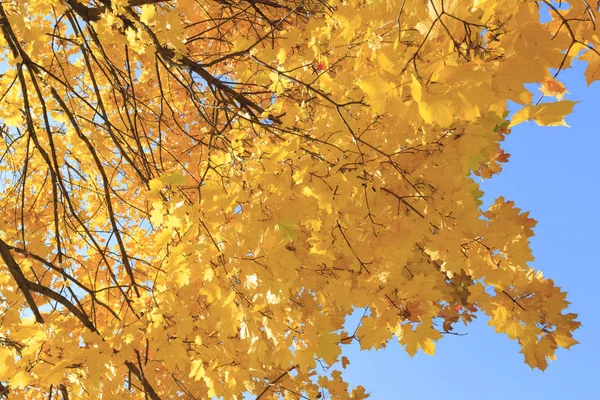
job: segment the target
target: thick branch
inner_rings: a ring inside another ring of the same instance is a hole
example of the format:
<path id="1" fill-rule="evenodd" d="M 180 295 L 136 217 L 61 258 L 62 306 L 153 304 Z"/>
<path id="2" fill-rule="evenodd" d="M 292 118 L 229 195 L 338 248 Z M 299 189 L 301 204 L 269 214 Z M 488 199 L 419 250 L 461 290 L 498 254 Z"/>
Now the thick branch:
<path id="1" fill-rule="evenodd" d="M 96 328 L 90 320 L 88 316 L 80 310 L 63 296 L 49 288 L 38 283 L 30 281 L 24 276 L 19 266 L 10 252 L 10 247 L 0 238 L 0 254 L 8 267 L 19 288 L 23 293 L 38 323 L 45 323 L 31 294 L 31 291 L 44 295 L 56 301 L 62 305 L 76 317 L 82 324 L 93 332 L 96 332 Z"/>
<path id="2" fill-rule="evenodd" d="M 147 380 L 143 374 L 143 373 L 134 363 L 130 361 L 126 361 L 125 364 L 133 375 L 135 375 L 138 380 L 142 383 L 144 390 L 148 397 L 153 400 L 161 400 L 161 399 L 153 388 Z"/>
<path id="3" fill-rule="evenodd" d="M 30 290 L 33 290 L 30 285 L 31 282 L 27 280 L 11 253 L 8 245 L 0 238 L 0 255 L 9 269 L 9 271 L 15 280 L 19 288 L 22 292 L 38 323 L 45 323 L 32 296 Z"/>

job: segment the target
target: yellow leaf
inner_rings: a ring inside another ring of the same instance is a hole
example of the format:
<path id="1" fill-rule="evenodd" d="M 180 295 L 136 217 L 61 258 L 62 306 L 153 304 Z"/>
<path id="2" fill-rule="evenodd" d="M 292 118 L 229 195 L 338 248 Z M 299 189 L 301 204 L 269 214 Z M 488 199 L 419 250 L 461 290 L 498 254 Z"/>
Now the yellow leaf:
<path id="1" fill-rule="evenodd" d="M 366 94 L 368 102 L 374 114 L 378 115 L 383 113 L 389 100 L 393 96 L 395 89 L 395 85 L 388 80 L 384 80 L 378 73 L 374 73 L 365 78 L 361 79 L 355 84 Z"/>
<path id="2" fill-rule="evenodd" d="M 378 64 L 381 68 L 383 70 L 387 72 L 392 73 L 394 72 L 394 65 L 392 61 L 382 52 L 378 52 L 377 55 L 377 60 Z"/>
<path id="3" fill-rule="evenodd" d="M 357 332 L 357 337 L 359 337 L 361 350 L 369 350 L 373 348 L 378 349 L 385 347 L 386 343 L 392 336 L 391 330 L 386 329 L 385 324 L 375 318 L 365 317 L 362 322 Z"/>
<path id="4" fill-rule="evenodd" d="M 403 282 L 398 293 L 399 297 L 405 300 L 416 298 L 419 301 L 438 301 L 442 296 L 442 292 L 435 287 L 435 281 L 427 278 L 426 275 L 421 273 L 412 277 L 410 280 Z"/>
<path id="5" fill-rule="evenodd" d="M 364 387 L 360 385 L 357 386 L 357 387 L 353 389 L 351 394 L 350 399 L 355 400 L 363 400 L 367 399 L 370 395 L 366 393 L 366 391 Z"/>
<path id="6" fill-rule="evenodd" d="M 302 191 L 303 194 L 308 197 L 312 197 L 316 199 L 318 203 L 319 208 L 326 210 L 328 214 L 332 212 L 332 203 L 327 195 L 323 195 L 315 191 L 308 186 L 305 186 Z"/>
<path id="7" fill-rule="evenodd" d="M 141 10 L 140 21 L 144 23 L 144 24 L 148 24 L 155 14 L 156 12 L 154 5 L 150 5 L 146 4 L 141 6 Z"/>
<path id="8" fill-rule="evenodd" d="M 535 106 L 527 105 L 516 112 L 511 121 L 509 127 L 513 127 L 523 122 L 533 120 L 540 126 L 568 126 L 564 120 L 566 115 L 572 112 L 573 107 L 577 102 L 566 100 L 550 103 L 543 103 Z"/>
<path id="9" fill-rule="evenodd" d="M 277 54 L 277 59 L 279 63 L 280 64 L 284 64 L 286 57 L 287 54 L 285 49 L 284 48 L 280 48 Z"/>
<path id="10" fill-rule="evenodd" d="M 214 277 L 214 271 L 212 267 L 209 267 L 205 269 L 203 275 L 203 280 L 211 282 Z"/>
<path id="11" fill-rule="evenodd" d="M 410 324 L 403 325 L 402 336 L 400 339 L 400 343 L 406 346 L 406 351 L 411 357 L 415 355 L 418 349 L 420 349 L 426 354 L 433 355 L 435 351 L 435 342 L 441 338 L 441 334 L 437 330 L 433 328 L 431 324 L 422 323 L 422 324 L 417 325 L 416 329 L 413 330 Z"/>
<path id="12" fill-rule="evenodd" d="M 596 54 L 593 50 L 588 50 L 579 58 L 588 63 L 585 73 L 586 82 L 589 87 L 594 81 L 600 80 L 600 55 Z"/>
<path id="13" fill-rule="evenodd" d="M 520 352 L 524 355 L 526 364 L 528 364 L 532 369 L 537 368 L 543 370 L 547 369 L 548 363 L 547 358 L 551 360 L 555 358 L 554 355 L 554 351 L 549 345 L 548 338 L 544 338 L 539 341 L 527 341 L 522 345 L 522 349 Z"/>
<path id="14" fill-rule="evenodd" d="M 165 184 L 168 185 L 179 186 L 184 185 L 188 182 L 188 178 L 182 175 L 181 173 L 177 172 L 177 173 L 165 175 L 161 176 L 160 181 Z"/>
<path id="15" fill-rule="evenodd" d="M 191 370 L 189 376 L 189 377 L 195 379 L 193 380 L 197 381 L 201 379 L 205 376 L 205 369 L 204 369 L 202 360 L 197 359 L 193 361 L 192 362 Z"/>
<path id="16" fill-rule="evenodd" d="M 329 365 L 333 364 L 341 353 L 341 349 L 338 343 L 340 338 L 339 334 L 326 333 L 319 335 L 317 355 L 325 361 Z"/>
<path id="17" fill-rule="evenodd" d="M 20 389 L 22 389 L 26 387 L 31 380 L 33 376 L 29 373 L 23 370 L 19 370 L 9 381 L 9 386 L 13 388 Z"/>
<path id="18" fill-rule="evenodd" d="M 234 45 L 231 51 L 234 52 L 244 51 L 249 49 L 251 47 L 258 41 L 251 37 L 247 37 L 241 36 L 236 40 L 234 41 Z"/>
<path id="19" fill-rule="evenodd" d="M 572 346 L 578 344 L 579 342 L 573 338 L 571 333 L 569 332 L 560 332 L 556 331 L 552 335 L 558 346 L 568 349 Z"/>
<path id="20" fill-rule="evenodd" d="M 497 331 L 501 331 L 502 327 L 506 324 L 508 316 L 508 311 L 505 307 L 499 306 L 493 311 L 493 317 L 489 320 L 488 324 L 491 326 L 495 326 Z"/>
<path id="21" fill-rule="evenodd" d="M 15 364 L 13 351 L 6 347 L 0 347 L 0 381 L 5 381 L 9 379 L 14 372 L 14 364 Z"/>
<path id="22" fill-rule="evenodd" d="M 425 122 L 429 124 L 436 124 L 442 127 L 448 127 L 452 125 L 454 121 L 454 117 L 449 106 L 449 99 L 444 99 L 443 94 L 439 92 L 437 93 L 430 93 L 428 87 L 423 87 L 417 78 L 415 76 L 410 84 L 412 95 L 418 106 L 419 113 Z"/>
<path id="23" fill-rule="evenodd" d="M 66 368 L 69 364 L 68 360 L 64 360 L 54 365 L 46 363 L 42 363 L 35 368 L 36 372 L 40 377 L 41 382 L 46 385 L 57 384 L 63 379 L 64 375 L 67 370 Z"/>
<path id="24" fill-rule="evenodd" d="M 559 101 L 563 98 L 564 94 L 568 93 L 564 85 L 560 82 L 553 78 L 547 77 L 543 82 L 540 90 L 544 95 L 556 97 Z"/>
<path id="25" fill-rule="evenodd" d="M 164 215 L 163 205 L 161 201 L 153 201 L 152 203 L 153 207 L 151 211 L 150 212 L 150 220 L 152 224 L 156 227 L 160 226 L 161 225 L 163 221 Z"/>

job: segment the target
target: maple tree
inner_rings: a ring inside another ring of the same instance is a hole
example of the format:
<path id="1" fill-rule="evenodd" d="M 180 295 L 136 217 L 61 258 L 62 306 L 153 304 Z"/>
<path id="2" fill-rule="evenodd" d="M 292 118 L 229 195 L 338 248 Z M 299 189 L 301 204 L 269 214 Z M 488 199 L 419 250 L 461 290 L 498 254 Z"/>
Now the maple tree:
<path id="1" fill-rule="evenodd" d="M 575 102 L 562 99 L 568 89 L 557 79 L 576 57 L 587 62 L 587 84 L 600 79 L 598 6 L 588 1 L 476 0 L 9 0 L 0 2 L 0 113 L 2 139 L 0 213 L 0 394 L 12 398 L 242 398 L 367 398 L 364 387 L 349 388 L 339 372 L 351 361 L 341 355 L 341 347 L 356 340 L 363 349 L 382 348 L 394 337 L 413 355 L 419 350 L 432 355 L 437 341 L 459 323 L 468 324 L 480 311 L 490 317 L 489 324 L 520 344 L 527 365 L 544 369 L 559 347 L 570 348 L 579 322 L 567 309 L 566 294 L 527 264 L 533 260 L 529 245 L 535 221 L 502 197 L 484 211 L 476 177 L 489 178 L 509 159 L 499 146 L 512 126 L 531 119 L 541 125 L 562 125 Z M 345 318 L 358 308 L 365 310 L 359 327 L 346 327 Z M 527 83 L 540 83 L 541 95 L 525 89 Z M 521 106 L 508 120 L 508 101 Z"/>

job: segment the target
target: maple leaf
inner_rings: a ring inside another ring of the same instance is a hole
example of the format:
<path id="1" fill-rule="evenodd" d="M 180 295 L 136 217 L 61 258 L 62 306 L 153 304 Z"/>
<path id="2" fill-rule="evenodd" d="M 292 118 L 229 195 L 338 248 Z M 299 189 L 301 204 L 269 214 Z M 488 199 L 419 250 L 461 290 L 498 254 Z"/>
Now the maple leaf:
<path id="1" fill-rule="evenodd" d="M 370 395 L 366 393 L 366 391 L 364 387 L 363 386 L 359 386 L 352 390 L 350 397 L 350 398 L 354 400 L 362 400 L 366 399 L 371 396 Z"/>
<path id="2" fill-rule="evenodd" d="M 161 182 L 167 185 L 171 185 L 178 186 L 183 185 L 187 183 L 188 179 L 180 173 L 178 172 L 176 173 L 163 175 L 160 179 Z"/>
<path id="3" fill-rule="evenodd" d="M 546 77 L 543 82 L 540 90 L 544 95 L 556 97 L 560 101 L 567 92 L 565 86 L 560 82 L 553 78 Z"/>
<path id="4" fill-rule="evenodd" d="M 157 179 L 153 179 L 149 181 L 149 187 L 152 192 L 159 192 L 163 187 L 163 183 L 161 180 Z"/>
<path id="5" fill-rule="evenodd" d="M 383 79 L 379 74 L 375 73 L 376 74 L 371 74 L 367 77 L 360 80 L 355 84 L 367 95 L 369 103 L 374 114 L 380 114 L 384 112 L 391 96 L 393 96 L 395 87 L 392 82 Z"/>
<path id="6" fill-rule="evenodd" d="M 419 348 L 426 354 L 433 355 L 435 351 L 435 342 L 441 338 L 441 334 L 429 324 L 418 324 L 415 329 L 409 324 L 403 326 L 402 331 L 402 335 L 400 338 L 400 343 L 406 346 L 406 351 L 410 356 L 414 356 Z"/>
<path id="7" fill-rule="evenodd" d="M 342 366 L 345 370 L 347 366 L 347 365 L 351 364 L 350 363 L 349 359 L 345 356 L 344 355 L 341 359 Z"/>
<path id="8" fill-rule="evenodd" d="M 450 105 L 451 103 L 445 98 L 446 94 L 444 89 L 438 89 L 434 91 L 432 87 L 423 87 L 416 77 L 414 77 L 410 86 L 412 90 L 412 94 L 418 106 L 419 112 L 424 121 L 429 124 L 437 124 L 441 127 L 448 127 L 452 125 L 454 118 Z"/>
<path id="9" fill-rule="evenodd" d="M 146 4 L 141 6 L 141 10 L 140 21 L 145 24 L 148 24 L 153 17 L 156 13 L 156 10 L 154 6 L 149 4 Z"/>
<path id="10" fill-rule="evenodd" d="M 317 353 L 326 363 L 330 365 L 334 363 L 337 359 L 337 357 L 341 354 L 341 350 L 338 344 L 339 339 L 339 335 L 333 334 L 323 334 L 319 336 L 319 340 Z"/>
<path id="11" fill-rule="evenodd" d="M 570 113 L 577 102 L 566 100 L 549 103 L 544 103 L 532 106 L 528 105 L 522 108 L 514 114 L 509 127 L 513 127 L 525 121 L 534 120 L 538 125 L 545 126 L 568 126 L 564 120 L 565 116 Z"/>
<path id="12" fill-rule="evenodd" d="M 525 361 L 531 368 L 538 368 L 544 371 L 548 366 L 548 359 L 552 360 L 555 359 L 554 355 L 554 349 L 551 348 L 548 340 L 545 338 L 539 341 L 528 341 L 522 344 L 522 349 L 520 352 L 524 355 Z"/>
<path id="13" fill-rule="evenodd" d="M 594 81 L 600 80 L 600 55 L 599 55 L 592 51 L 588 50 L 579 58 L 588 63 L 585 73 L 586 82 L 589 87 Z"/>
<path id="14" fill-rule="evenodd" d="M 32 379 L 31 374 L 23 370 L 19 370 L 19 371 L 15 373 L 13 377 L 9 380 L 9 386 L 16 389 L 22 389 L 26 387 Z"/>

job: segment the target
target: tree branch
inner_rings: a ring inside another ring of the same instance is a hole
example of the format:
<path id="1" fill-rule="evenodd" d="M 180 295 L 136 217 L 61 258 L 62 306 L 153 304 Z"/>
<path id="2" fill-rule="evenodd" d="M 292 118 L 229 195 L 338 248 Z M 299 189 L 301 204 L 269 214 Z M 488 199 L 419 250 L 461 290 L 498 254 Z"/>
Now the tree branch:
<path id="1" fill-rule="evenodd" d="M 11 253 L 8 245 L 0 238 L 0 255 L 9 269 L 9 271 L 15 280 L 19 288 L 22 292 L 24 296 L 38 323 L 44 323 L 44 320 L 29 290 L 33 290 L 30 286 L 31 282 L 27 280 Z"/>

